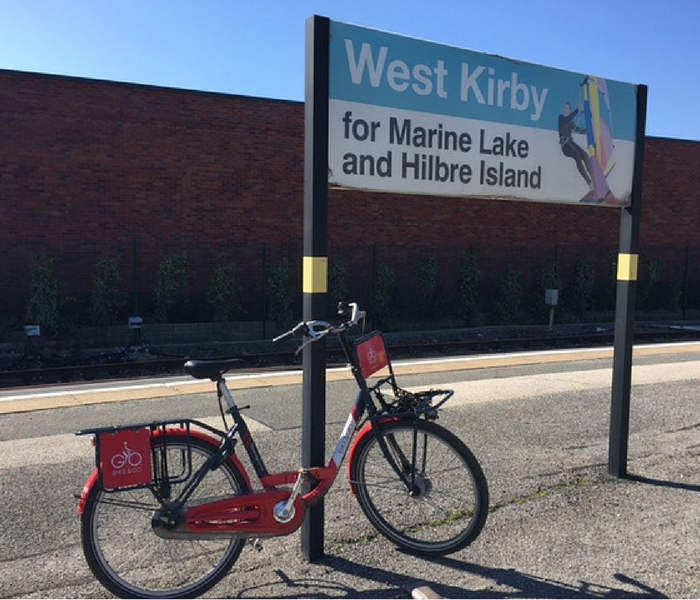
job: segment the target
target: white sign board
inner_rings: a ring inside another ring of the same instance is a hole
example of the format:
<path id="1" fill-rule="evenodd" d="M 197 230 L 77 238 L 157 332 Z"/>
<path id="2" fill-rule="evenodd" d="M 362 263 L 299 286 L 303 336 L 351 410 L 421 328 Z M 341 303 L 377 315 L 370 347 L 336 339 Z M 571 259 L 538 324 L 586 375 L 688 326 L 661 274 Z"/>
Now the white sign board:
<path id="1" fill-rule="evenodd" d="M 637 86 L 536 65 L 331 21 L 329 104 L 329 185 L 340 187 L 400 193 L 624 206 L 631 202 L 636 128 Z"/>

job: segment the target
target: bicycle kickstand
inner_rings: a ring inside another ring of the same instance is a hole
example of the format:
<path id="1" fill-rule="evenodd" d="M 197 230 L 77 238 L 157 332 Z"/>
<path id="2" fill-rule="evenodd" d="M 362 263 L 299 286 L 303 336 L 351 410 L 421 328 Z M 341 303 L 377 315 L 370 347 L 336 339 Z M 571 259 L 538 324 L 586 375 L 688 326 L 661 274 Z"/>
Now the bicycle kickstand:
<path id="1" fill-rule="evenodd" d="M 260 538 L 256 538 L 254 539 L 250 539 L 248 540 L 251 545 L 255 550 L 259 552 L 263 550 L 263 546 L 262 539 Z"/>

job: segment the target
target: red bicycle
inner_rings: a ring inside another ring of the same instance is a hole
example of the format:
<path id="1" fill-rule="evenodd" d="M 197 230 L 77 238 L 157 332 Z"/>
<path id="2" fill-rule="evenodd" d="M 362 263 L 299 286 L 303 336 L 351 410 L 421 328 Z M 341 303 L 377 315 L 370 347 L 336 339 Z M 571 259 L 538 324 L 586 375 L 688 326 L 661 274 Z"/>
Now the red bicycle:
<path id="1" fill-rule="evenodd" d="M 79 502 L 82 547 L 88 564 L 96 578 L 111 592 L 121 597 L 194 597 L 210 589 L 229 572 L 249 538 L 257 548 L 262 538 L 287 535 L 300 528 L 307 508 L 321 500 L 332 485 L 349 448 L 349 483 L 365 515 L 377 530 L 402 549 L 415 553 L 441 555 L 456 552 L 471 543 L 483 528 L 488 512 L 488 484 L 478 461 L 462 440 L 436 422 L 439 408 L 454 394 L 451 390 L 409 391 L 398 387 L 382 335 L 376 331 L 350 342 L 346 332 L 366 316 L 355 303 L 340 305 L 346 321 L 337 326 L 321 320 L 302 322 L 276 340 L 302 333 L 306 345 L 334 333 L 345 352 L 359 390 L 328 465 L 270 474 L 223 376 L 240 360 L 189 360 L 183 367 L 192 377 L 215 381 L 224 427 L 221 431 L 197 420 L 184 419 L 79 431 L 93 436 L 97 466 L 84 487 Z M 239 439 L 253 466 L 256 485 L 234 450 Z"/>

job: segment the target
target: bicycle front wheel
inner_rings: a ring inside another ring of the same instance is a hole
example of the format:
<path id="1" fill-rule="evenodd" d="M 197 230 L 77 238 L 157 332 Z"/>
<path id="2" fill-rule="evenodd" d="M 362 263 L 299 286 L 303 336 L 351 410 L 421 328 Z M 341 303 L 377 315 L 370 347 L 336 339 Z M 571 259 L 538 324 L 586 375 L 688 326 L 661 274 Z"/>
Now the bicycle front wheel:
<path id="1" fill-rule="evenodd" d="M 81 523 L 82 546 L 89 567 L 98 580 L 110 591 L 119 597 L 142 598 L 175 598 L 196 597 L 212 587 L 226 575 L 238 557 L 245 543 L 243 539 L 194 540 L 190 539 L 163 539 L 153 532 L 151 521 L 155 513 L 161 506 L 149 488 L 107 492 L 99 485 L 95 485 L 88 497 Z M 165 439 L 156 441 L 156 461 L 161 459 L 160 453 L 165 452 L 170 465 L 182 465 L 190 446 L 193 473 L 218 450 L 214 444 L 195 438 L 188 440 L 182 435 L 167 435 Z M 191 500 L 240 493 L 248 488 L 238 468 L 230 461 L 225 461 L 219 468 L 208 473 L 192 495 Z M 176 498 L 186 481 L 172 486 L 169 498 Z"/>
<path id="2" fill-rule="evenodd" d="M 419 554 L 442 555 L 458 551 L 476 539 L 483 527 L 488 514 L 488 490 L 485 476 L 476 458 L 464 443 L 448 430 L 432 422 L 402 420 L 382 424 L 381 432 L 392 460 L 406 478 L 406 483 L 401 479 L 386 457 L 374 432 L 359 440 L 354 453 L 350 471 L 358 502 L 367 518 L 380 533 L 403 549 Z"/>

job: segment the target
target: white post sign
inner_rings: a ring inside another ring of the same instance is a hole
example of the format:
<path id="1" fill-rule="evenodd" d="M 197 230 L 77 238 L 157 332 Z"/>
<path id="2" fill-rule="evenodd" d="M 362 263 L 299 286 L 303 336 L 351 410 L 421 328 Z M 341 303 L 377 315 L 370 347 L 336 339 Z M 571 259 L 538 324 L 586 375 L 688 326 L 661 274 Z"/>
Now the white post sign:
<path id="1" fill-rule="evenodd" d="M 329 103 L 329 184 L 333 186 L 387 192 L 615 206 L 625 206 L 631 203 L 635 147 L 637 86 L 585 74 L 569 72 L 337 22 L 331 20 Z"/>

